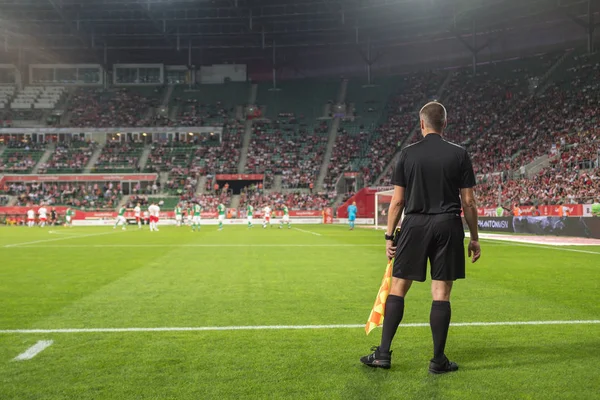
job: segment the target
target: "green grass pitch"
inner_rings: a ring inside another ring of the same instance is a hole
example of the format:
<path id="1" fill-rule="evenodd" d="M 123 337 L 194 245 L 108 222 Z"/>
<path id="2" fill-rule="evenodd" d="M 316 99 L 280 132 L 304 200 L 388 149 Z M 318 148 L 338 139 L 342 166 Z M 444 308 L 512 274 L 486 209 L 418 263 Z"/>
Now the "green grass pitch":
<path id="1" fill-rule="evenodd" d="M 341 226 L 296 226 L 299 230 L 227 227 L 219 233 L 214 226 L 206 226 L 194 234 L 189 228 L 163 227 L 157 234 L 131 227 L 124 232 L 107 227 L 82 228 L 0 228 L 0 399 L 359 399 L 591 399 L 600 397 L 600 324 L 454 326 L 450 330 L 447 355 L 460 364 L 459 372 L 446 376 L 429 376 L 426 369 L 432 352 L 429 327 L 401 327 L 393 345 L 393 365 L 391 371 L 367 369 L 357 360 L 379 342 L 379 328 L 367 337 L 363 328 L 131 332 L 18 333 L 19 329 L 203 327 L 364 324 L 373 304 L 386 263 L 382 233 L 360 228 L 352 232 Z M 576 248 L 589 253 L 572 252 L 569 247 L 518 246 L 507 242 L 483 241 L 481 262 L 468 265 L 467 280 L 456 282 L 452 298 L 453 322 L 555 321 L 600 320 L 600 247 Z M 405 324 L 428 322 L 430 304 L 429 283 L 415 284 L 406 300 Z M 16 361 L 12 359 L 43 339 L 54 343 L 29 361 Z"/>

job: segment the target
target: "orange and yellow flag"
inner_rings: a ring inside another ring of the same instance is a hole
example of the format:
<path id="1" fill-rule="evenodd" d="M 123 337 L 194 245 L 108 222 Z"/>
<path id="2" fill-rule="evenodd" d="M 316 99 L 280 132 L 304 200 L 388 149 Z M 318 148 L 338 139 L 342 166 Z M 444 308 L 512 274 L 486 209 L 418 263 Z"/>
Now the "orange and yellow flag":
<path id="1" fill-rule="evenodd" d="M 367 335 L 376 327 L 382 324 L 384 318 L 386 301 L 391 287 L 391 283 L 393 259 L 388 262 L 383 279 L 372 310 L 367 321 L 365 328 Z"/>

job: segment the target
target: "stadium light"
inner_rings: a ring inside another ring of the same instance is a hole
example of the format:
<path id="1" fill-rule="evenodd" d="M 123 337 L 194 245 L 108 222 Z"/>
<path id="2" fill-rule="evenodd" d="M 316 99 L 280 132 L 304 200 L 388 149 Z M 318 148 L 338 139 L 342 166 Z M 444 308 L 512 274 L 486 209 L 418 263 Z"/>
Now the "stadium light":
<path id="1" fill-rule="evenodd" d="M 191 132 L 188 133 L 190 137 L 191 136 L 194 134 Z"/>
<path id="2" fill-rule="evenodd" d="M 147 136 L 147 133 L 143 132 L 145 133 L 142 133 L 143 136 Z"/>

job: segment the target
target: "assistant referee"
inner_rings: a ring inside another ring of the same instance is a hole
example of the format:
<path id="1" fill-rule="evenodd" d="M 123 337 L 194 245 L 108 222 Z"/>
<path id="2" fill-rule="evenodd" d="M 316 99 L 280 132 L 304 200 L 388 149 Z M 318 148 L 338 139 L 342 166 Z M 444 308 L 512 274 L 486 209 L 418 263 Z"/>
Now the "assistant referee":
<path id="1" fill-rule="evenodd" d="M 426 280 L 427 260 L 430 260 L 433 298 L 430 316 L 430 323 L 433 341 L 433 356 L 429 365 L 429 373 L 441 374 L 458 370 L 458 365 L 448 360 L 445 354 L 445 348 L 451 316 L 450 295 L 454 280 L 465 278 L 465 264 L 464 233 L 461 217 L 461 206 L 470 231 L 469 255 L 474 263 L 480 258 L 480 246 L 478 242 L 477 209 L 473 191 L 475 177 L 470 158 L 465 149 L 442 138 L 442 134 L 447 122 L 446 108 L 438 102 L 429 102 L 420 111 L 420 126 L 423 139 L 401 151 L 393 176 L 394 194 L 389 208 L 386 241 L 386 255 L 390 259 L 395 257 L 391 290 L 386 302 L 381 342 L 372 354 L 362 357 L 361 362 L 371 367 L 391 368 L 391 344 L 404 313 L 404 299 L 414 281 L 422 282 Z M 393 247 L 392 236 L 403 210 L 405 214 L 397 248 Z"/>

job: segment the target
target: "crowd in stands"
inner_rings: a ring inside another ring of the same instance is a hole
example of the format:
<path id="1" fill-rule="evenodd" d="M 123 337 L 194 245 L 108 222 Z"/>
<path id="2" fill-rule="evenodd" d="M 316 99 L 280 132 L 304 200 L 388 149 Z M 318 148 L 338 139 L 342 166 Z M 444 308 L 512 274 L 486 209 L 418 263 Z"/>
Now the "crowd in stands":
<path id="1" fill-rule="evenodd" d="M 179 126 L 208 126 L 221 125 L 226 122 L 234 116 L 235 112 L 234 108 L 227 108 L 223 103 L 219 102 L 212 104 L 205 104 L 197 100 L 199 99 L 185 99 L 185 100 L 176 98 L 174 103 L 179 104 L 178 108 L 177 119 L 171 124 Z"/>
<path id="2" fill-rule="evenodd" d="M 586 171 L 566 170 L 550 167 L 530 178 L 503 180 L 499 175 L 479 182 L 477 188 L 478 203 L 485 207 L 493 207 L 498 204 L 509 207 L 515 204 L 526 205 L 540 205 L 586 203 L 592 203 L 600 198 L 600 169 L 596 168 Z"/>
<path id="3" fill-rule="evenodd" d="M 7 205 L 9 201 L 9 197 L 7 196 L 0 196 L 0 206 L 5 206 Z"/>
<path id="4" fill-rule="evenodd" d="M 273 175 L 282 175 L 282 188 L 311 188 L 318 177 L 328 139 L 327 135 L 328 129 L 327 123 L 323 122 L 313 127 L 308 127 L 292 116 L 288 119 L 269 123 L 265 122 L 254 122 L 253 131 L 246 166 L 246 172 L 251 173 L 265 174 L 269 186 Z"/>
<path id="5" fill-rule="evenodd" d="M 66 205 L 83 209 L 95 210 L 102 209 L 113 209 L 117 206 L 119 198 L 123 195 L 119 184 L 107 183 L 102 184 L 96 183 L 89 183 L 85 184 L 77 183 L 42 183 L 35 182 L 31 183 L 12 183 L 5 188 L 9 195 L 17 196 L 17 206 L 28 206 L 44 204 L 49 206 L 60 205 Z"/>
<path id="6" fill-rule="evenodd" d="M 38 143 L 18 141 L 11 141 L 5 144 L 7 148 L 2 155 L 0 159 L 0 173 L 27 173 L 31 172 L 41 157 L 45 150 L 45 143 Z"/>
<path id="7" fill-rule="evenodd" d="M 40 165 L 39 169 L 39 173 L 78 173 L 83 172 L 93 153 L 96 147 L 96 143 L 92 141 L 88 142 L 84 141 L 75 141 L 71 142 L 66 142 L 57 144 L 55 151 L 47 162 Z"/>
<path id="8" fill-rule="evenodd" d="M 148 116 L 149 109 L 160 105 L 160 96 L 161 90 L 157 87 L 152 96 L 147 97 L 136 91 L 122 88 L 106 91 L 102 89 L 79 88 L 70 101 L 68 111 L 70 115 L 70 126 L 77 127 L 140 127 L 149 125 Z"/>
<path id="9" fill-rule="evenodd" d="M 139 170 L 139 159 L 143 151 L 144 144 L 139 142 L 110 141 L 106 143 L 95 165 L 95 171 L 100 172 L 135 172 Z"/>
<path id="10" fill-rule="evenodd" d="M 277 207 L 285 205 L 290 209 L 313 210 L 323 210 L 323 208 L 330 206 L 335 199 L 335 193 L 331 192 L 314 194 L 306 193 L 266 193 L 259 191 L 242 193 L 240 200 L 240 207 L 244 207 L 249 204 L 257 208 L 261 208 L 267 205 L 272 207 Z"/>

